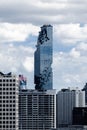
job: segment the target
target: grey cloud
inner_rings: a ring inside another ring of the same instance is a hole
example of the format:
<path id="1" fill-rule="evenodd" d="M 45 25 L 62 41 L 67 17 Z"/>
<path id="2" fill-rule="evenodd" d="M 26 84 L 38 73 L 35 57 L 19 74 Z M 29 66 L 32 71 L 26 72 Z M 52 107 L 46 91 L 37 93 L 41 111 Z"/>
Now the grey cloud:
<path id="1" fill-rule="evenodd" d="M 72 3 L 78 3 L 76 4 L 83 3 L 87 3 L 87 0 L 67 0 L 67 2 Z"/>
<path id="2" fill-rule="evenodd" d="M 7 2 L 9 3 L 4 3 L 4 2 L 0 4 L 0 20 L 1 22 L 5 22 L 22 23 L 30 23 L 28 22 L 35 24 L 39 24 L 39 25 L 43 23 L 43 22 L 46 23 L 46 22 L 55 24 L 62 23 L 68 23 L 72 22 L 75 23 L 79 22 L 82 23 L 86 23 L 87 19 L 86 15 L 87 11 L 86 5 L 87 2 L 85 1 L 82 2 L 81 0 L 79 1 L 75 1 L 69 0 L 71 1 L 62 0 L 62 2 L 56 0 L 56 2 L 54 2 L 51 0 L 52 3 L 49 2 L 49 1 L 45 2 L 37 0 L 37 5 L 34 0 L 31 2 L 29 2 L 25 0 L 25 2 L 22 0 L 22 2 L 20 2 L 14 1 L 13 3 L 10 1 Z M 48 2 L 48 4 L 46 3 Z"/>

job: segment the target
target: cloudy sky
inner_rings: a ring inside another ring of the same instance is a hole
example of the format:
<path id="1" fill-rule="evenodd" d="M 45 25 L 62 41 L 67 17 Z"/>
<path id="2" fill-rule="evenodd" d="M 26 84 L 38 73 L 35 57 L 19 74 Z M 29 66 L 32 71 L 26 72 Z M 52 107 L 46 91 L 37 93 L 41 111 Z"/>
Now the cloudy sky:
<path id="1" fill-rule="evenodd" d="M 54 42 L 53 40 L 54 52 L 54 61 L 52 66 L 53 68 L 54 79 L 53 81 L 54 87 L 55 89 L 59 89 L 69 87 L 76 87 L 83 88 L 83 87 L 87 81 L 87 0 L 1 0 L 0 3 L 0 71 L 7 73 L 11 71 L 15 74 L 22 74 L 26 76 L 28 81 L 28 88 L 34 88 L 33 78 L 34 68 L 34 57 L 33 57 L 37 40 L 38 32 L 40 31 L 40 27 L 44 24 L 51 24 L 53 27 L 53 34 Z"/>

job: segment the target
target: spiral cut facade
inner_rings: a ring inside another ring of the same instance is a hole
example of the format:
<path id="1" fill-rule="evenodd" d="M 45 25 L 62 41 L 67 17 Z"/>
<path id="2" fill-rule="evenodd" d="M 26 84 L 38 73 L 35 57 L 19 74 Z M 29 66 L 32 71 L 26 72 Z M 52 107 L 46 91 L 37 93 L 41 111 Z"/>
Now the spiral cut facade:
<path id="1" fill-rule="evenodd" d="M 52 64 L 52 58 L 53 52 L 52 54 L 53 48 L 53 35 L 52 37 L 53 31 L 52 32 L 53 28 L 51 25 L 44 25 L 41 27 L 41 31 L 39 33 L 38 39 L 36 47 L 37 48 L 34 55 L 34 77 L 35 89 L 40 90 L 48 90 L 53 88 L 52 85 L 53 87 L 52 83 L 53 81 L 52 70 L 51 66 Z"/>

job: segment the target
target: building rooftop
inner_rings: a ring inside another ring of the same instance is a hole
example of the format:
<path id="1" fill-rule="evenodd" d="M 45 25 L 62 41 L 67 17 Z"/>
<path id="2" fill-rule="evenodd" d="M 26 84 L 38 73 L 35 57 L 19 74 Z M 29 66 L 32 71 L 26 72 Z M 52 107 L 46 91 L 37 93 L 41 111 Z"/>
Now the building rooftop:
<path id="1" fill-rule="evenodd" d="M 46 27 L 52 27 L 52 25 L 48 24 L 43 24 L 45 25 L 41 26 L 41 28 Z"/>
<path id="2" fill-rule="evenodd" d="M 0 77 L 15 77 L 17 75 L 14 75 L 10 72 L 6 74 L 3 74 L 5 73 L 0 72 Z"/>
<path id="3" fill-rule="evenodd" d="M 32 89 L 21 89 L 20 91 L 21 93 L 25 93 L 38 94 L 52 94 L 50 95 L 55 94 L 56 94 L 56 89 L 48 90 L 44 91 L 40 91 Z"/>

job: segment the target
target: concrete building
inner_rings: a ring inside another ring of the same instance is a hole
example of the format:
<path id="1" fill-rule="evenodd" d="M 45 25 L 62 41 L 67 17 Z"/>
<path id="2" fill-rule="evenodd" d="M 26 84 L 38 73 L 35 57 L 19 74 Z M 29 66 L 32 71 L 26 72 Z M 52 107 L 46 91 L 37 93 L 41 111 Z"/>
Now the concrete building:
<path id="1" fill-rule="evenodd" d="M 56 128 L 56 91 L 54 90 L 41 91 L 33 90 L 24 89 L 19 92 L 19 111 L 20 109 L 19 114 L 19 130 L 50 130 L 52 128 Z"/>
<path id="2" fill-rule="evenodd" d="M 65 126 L 64 127 L 72 124 L 72 111 L 74 107 L 85 107 L 85 92 L 80 90 L 77 89 L 79 88 L 73 89 L 74 88 L 69 88 L 67 89 L 63 89 L 57 93 L 57 127 L 61 127 Z"/>
<path id="3" fill-rule="evenodd" d="M 17 76 L 10 74 L 12 73 L 4 74 L 1 72 L 0 73 L 0 130 L 19 130 L 18 127 L 18 114 L 19 116 L 18 110 L 19 112 L 18 107 L 18 101 L 19 97 L 18 99 L 19 88 L 19 84 Z"/>
<path id="4" fill-rule="evenodd" d="M 83 125 L 70 125 L 72 126 L 58 128 L 54 129 L 49 129 L 52 130 L 87 130 L 87 126 Z"/>
<path id="5" fill-rule="evenodd" d="M 43 25 L 41 28 L 41 32 L 40 30 L 39 34 L 36 47 L 37 48 L 34 55 L 34 77 L 35 89 L 40 90 L 48 90 L 53 88 L 53 77 L 51 65 L 52 65 L 53 57 L 53 27 L 50 25 Z"/>
<path id="6" fill-rule="evenodd" d="M 85 91 L 85 102 L 87 106 L 87 82 L 82 90 L 83 91 Z"/>
<path id="7" fill-rule="evenodd" d="M 73 123 L 71 124 L 76 125 L 83 125 L 87 126 L 87 107 L 74 107 L 73 112 Z"/>

